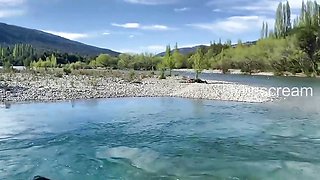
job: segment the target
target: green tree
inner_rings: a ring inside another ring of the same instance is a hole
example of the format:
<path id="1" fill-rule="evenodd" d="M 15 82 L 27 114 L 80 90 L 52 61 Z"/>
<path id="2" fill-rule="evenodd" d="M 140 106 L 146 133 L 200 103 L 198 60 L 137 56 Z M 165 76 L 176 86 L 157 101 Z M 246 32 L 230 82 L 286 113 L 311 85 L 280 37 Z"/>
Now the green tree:
<path id="1" fill-rule="evenodd" d="M 133 69 L 133 57 L 129 54 L 120 54 L 119 56 L 118 67 L 121 69 Z"/>
<path id="2" fill-rule="evenodd" d="M 100 54 L 96 59 L 96 66 L 99 67 L 113 68 L 116 68 L 117 64 L 118 63 L 116 59 L 107 54 Z"/>
<path id="3" fill-rule="evenodd" d="M 291 19 L 291 8 L 289 3 L 288 0 L 284 6 L 285 11 L 284 15 L 285 13 L 285 33 L 286 33 L 285 35 L 287 36 L 289 32 L 290 32 L 292 28 Z"/>
<path id="4" fill-rule="evenodd" d="M 187 63 L 185 60 L 185 59 L 181 53 L 180 52 L 178 48 L 178 45 L 176 44 L 173 54 L 173 58 L 176 64 L 175 63 L 175 67 L 179 69 L 185 67 L 186 67 L 186 63 Z"/>
<path id="5" fill-rule="evenodd" d="M 57 59 L 54 54 L 52 54 L 50 60 L 50 67 L 53 68 L 57 67 Z"/>
<path id="6" fill-rule="evenodd" d="M 161 61 L 157 66 L 157 68 L 160 72 L 159 80 L 160 79 L 165 79 L 166 77 L 165 78 L 166 64 L 165 65 L 164 61 Z"/>
<path id="7" fill-rule="evenodd" d="M 287 37 L 292 27 L 291 20 L 291 9 L 289 3 L 282 3 L 280 2 L 276 11 L 275 27 L 274 32 L 276 37 L 278 38 L 282 38 Z"/>
<path id="8" fill-rule="evenodd" d="M 304 0 L 302 2 L 302 3 L 300 15 L 300 21 L 299 25 L 303 25 L 305 23 L 306 13 L 306 6 Z"/>
<path id="9" fill-rule="evenodd" d="M 300 27 L 296 32 L 296 36 L 298 41 L 298 45 L 302 51 L 306 53 L 308 56 L 307 60 L 310 61 L 311 65 L 312 75 L 314 76 L 317 74 L 319 58 L 319 54 L 318 54 L 320 47 L 320 40 L 318 35 L 320 34 L 319 32 L 320 30 L 317 28 L 313 26 L 303 26 L 305 27 Z"/>
<path id="10" fill-rule="evenodd" d="M 10 72 L 14 69 L 13 68 L 12 64 L 8 61 L 6 61 L 8 60 L 4 61 L 3 67 L 6 72 Z"/>
<path id="11" fill-rule="evenodd" d="M 232 46 L 232 42 L 229 38 L 226 42 L 226 45 L 230 47 Z"/>
<path id="12" fill-rule="evenodd" d="M 98 67 L 96 60 L 91 60 L 89 64 L 90 67 L 94 69 Z"/>
<path id="13" fill-rule="evenodd" d="M 284 22 L 284 17 L 283 8 L 283 4 L 280 2 L 276 11 L 275 30 L 274 28 L 275 36 L 278 38 L 284 37 L 284 28 L 285 30 L 284 25 L 285 27 Z"/>
<path id="14" fill-rule="evenodd" d="M 96 58 L 96 62 L 99 67 L 107 67 L 109 66 L 109 62 L 111 57 L 107 54 L 101 54 Z"/>
<path id="15" fill-rule="evenodd" d="M 193 56 L 191 56 L 192 61 L 193 59 L 193 68 L 195 72 L 195 79 L 199 79 L 199 75 L 206 67 L 205 56 L 203 47 L 199 47 L 196 52 Z"/>
<path id="16" fill-rule="evenodd" d="M 169 69 L 169 74 L 171 77 L 172 73 L 172 71 L 175 67 L 175 63 L 176 64 L 174 59 L 172 55 L 170 45 L 168 45 L 166 49 L 166 53 L 164 57 L 165 66 Z"/>
<path id="17" fill-rule="evenodd" d="M 263 21 L 261 32 L 261 36 L 260 34 L 261 37 L 259 38 L 264 39 L 265 37 L 265 30 L 266 26 L 265 28 L 265 22 Z"/>
<path id="18" fill-rule="evenodd" d="M 29 68 L 31 66 L 32 58 L 30 57 L 28 57 L 24 59 L 23 62 L 24 67 Z"/>

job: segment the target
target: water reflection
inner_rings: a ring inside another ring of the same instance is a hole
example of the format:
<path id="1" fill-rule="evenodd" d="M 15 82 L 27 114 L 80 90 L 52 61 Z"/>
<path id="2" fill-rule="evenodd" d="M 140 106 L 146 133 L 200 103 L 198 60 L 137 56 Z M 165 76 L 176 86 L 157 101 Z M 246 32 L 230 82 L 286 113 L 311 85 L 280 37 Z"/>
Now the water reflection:
<path id="1" fill-rule="evenodd" d="M 4 102 L 2 105 L 0 102 L 0 108 L 9 109 L 11 108 L 11 103 L 9 102 Z"/>
<path id="2" fill-rule="evenodd" d="M 72 108 L 75 108 L 76 102 L 75 100 L 70 100 L 70 101 Z"/>

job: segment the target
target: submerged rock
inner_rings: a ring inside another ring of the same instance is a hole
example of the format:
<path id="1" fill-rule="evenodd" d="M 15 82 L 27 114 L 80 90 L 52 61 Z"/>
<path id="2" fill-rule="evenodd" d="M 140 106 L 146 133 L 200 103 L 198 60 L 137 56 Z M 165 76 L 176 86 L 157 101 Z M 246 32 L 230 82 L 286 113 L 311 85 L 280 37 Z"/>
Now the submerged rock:
<path id="1" fill-rule="evenodd" d="M 32 179 L 35 180 L 50 180 L 50 179 L 40 176 L 36 176 Z"/>

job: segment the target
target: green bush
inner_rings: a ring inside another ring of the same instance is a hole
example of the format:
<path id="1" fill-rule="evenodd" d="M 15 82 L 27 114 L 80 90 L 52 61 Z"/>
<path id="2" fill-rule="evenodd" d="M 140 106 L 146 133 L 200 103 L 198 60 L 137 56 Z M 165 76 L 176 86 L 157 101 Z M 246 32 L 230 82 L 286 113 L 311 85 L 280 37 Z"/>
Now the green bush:
<path id="1" fill-rule="evenodd" d="M 161 69 L 159 79 L 166 79 L 165 72 L 166 71 L 162 70 Z"/>
<path id="2" fill-rule="evenodd" d="M 69 68 L 65 67 L 63 68 L 63 72 L 67 75 L 71 74 L 72 72 L 73 71 Z"/>
<path id="3" fill-rule="evenodd" d="M 129 77 L 130 81 L 132 81 L 136 78 L 136 74 L 134 70 L 133 70 L 129 72 Z"/>

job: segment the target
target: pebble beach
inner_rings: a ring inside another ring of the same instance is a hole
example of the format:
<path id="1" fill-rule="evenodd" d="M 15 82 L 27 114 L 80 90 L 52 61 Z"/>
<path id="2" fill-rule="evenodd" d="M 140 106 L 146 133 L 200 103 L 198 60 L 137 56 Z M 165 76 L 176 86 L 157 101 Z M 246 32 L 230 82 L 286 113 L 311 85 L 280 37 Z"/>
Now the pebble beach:
<path id="1" fill-rule="evenodd" d="M 40 76 L 28 73 L 16 73 L 12 74 L 0 74 L 0 103 L 4 103 L 43 102 L 60 101 L 82 99 L 112 98 L 127 97 L 173 97 L 199 99 L 214 100 L 231 101 L 257 103 L 272 101 L 275 97 L 271 95 L 260 87 L 256 87 L 222 81 L 211 81 L 207 80 L 208 84 L 196 83 L 188 83 L 184 82 L 182 77 L 171 77 L 161 80 L 155 77 L 150 77 L 134 82 L 114 77 L 96 77 L 85 75 L 64 75 L 60 78 L 50 74 Z"/>

